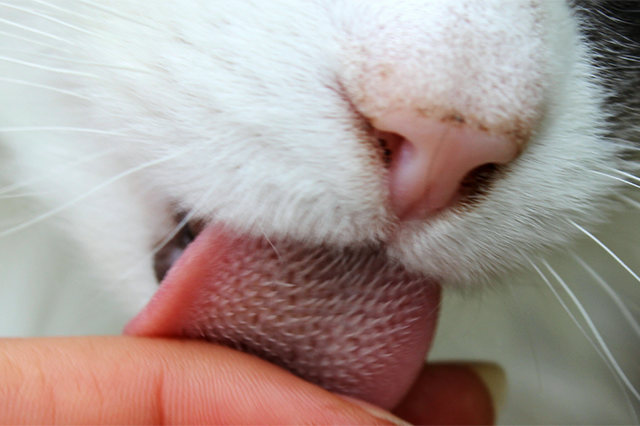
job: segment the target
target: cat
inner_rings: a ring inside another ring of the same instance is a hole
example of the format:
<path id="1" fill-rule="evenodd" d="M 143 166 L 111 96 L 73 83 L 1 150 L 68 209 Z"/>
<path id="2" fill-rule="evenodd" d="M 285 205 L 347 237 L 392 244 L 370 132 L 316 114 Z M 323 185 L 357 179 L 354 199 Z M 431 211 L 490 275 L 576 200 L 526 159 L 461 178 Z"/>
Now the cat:
<path id="1" fill-rule="evenodd" d="M 447 294 L 432 358 L 494 359 L 506 367 L 511 387 L 502 423 L 636 423 L 639 376 L 634 356 L 640 347 L 634 308 L 638 283 L 601 245 L 601 239 L 632 266 L 637 263 L 635 226 L 638 210 L 633 189 L 638 136 L 640 16 L 634 2 L 503 0 L 297 0 L 173 1 L 8 0 L 0 3 L 0 141 L 2 181 L 2 335 L 118 333 L 125 324 L 132 334 L 204 336 L 258 354 L 328 388 L 391 406 L 406 386 L 431 341 L 440 284 Z M 379 365 L 401 378 L 384 397 L 357 393 L 371 384 L 357 374 L 377 374 Z M 189 262 L 211 257 L 222 278 L 203 268 L 205 286 L 191 286 Z M 564 286 L 566 281 L 598 323 L 595 336 Z M 320 349 L 334 344 L 342 349 L 325 369 Z M 279 348 L 287 338 L 301 343 L 292 361 Z M 601 274 L 619 293 L 585 293 L 585 287 L 598 292 Z M 412 355 L 391 366 L 382 362 L 410 346 Z M 340 327 L 357 319 L 358 336 L 346 332 Z M 239 323 L 239 335 L 228 322 L 216 320 L 225 313 Z M 428 336 L 417 342 L 405 329 Z M 350 338 L 362 339 L 345 353 Z M 298 328 L 305 313 L 314 320 Z M 331 294 L 325 302 L 316 302 L 325 290 Z M 187 297 L 188 308 L 173 305 Z"/>

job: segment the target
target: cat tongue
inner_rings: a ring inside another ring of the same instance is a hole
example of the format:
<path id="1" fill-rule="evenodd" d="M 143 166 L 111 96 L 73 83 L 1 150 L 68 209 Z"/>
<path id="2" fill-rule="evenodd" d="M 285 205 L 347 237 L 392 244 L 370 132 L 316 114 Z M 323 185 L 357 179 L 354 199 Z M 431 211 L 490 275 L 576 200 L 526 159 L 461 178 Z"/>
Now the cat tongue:
<path id="1" fill-rule="evenodd" d="M 307 248 L 288 242 L 271 242 L 265 239 L 241 237 L 218 226 L 207 227 L 186 250 L 169 272 L 156 295 L 140 314 L 127 325 L 125 332 L 130 335 L 199 338 L 226 345 L 259 356 L 333 392 L 358 398 L 388 409 L 396 405 L 416 379 L 434 335 L 440 296 L 439 285 L 407 271 L 390 260 L 381 252 L 367 249 L 334 251 L 325 247 Z"/>

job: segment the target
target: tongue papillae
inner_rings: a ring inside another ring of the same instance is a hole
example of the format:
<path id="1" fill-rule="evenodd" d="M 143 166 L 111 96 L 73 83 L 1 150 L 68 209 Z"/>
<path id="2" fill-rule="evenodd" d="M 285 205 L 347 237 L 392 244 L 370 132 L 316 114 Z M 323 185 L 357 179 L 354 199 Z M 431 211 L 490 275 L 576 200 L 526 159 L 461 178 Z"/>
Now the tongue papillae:
<path id="1" fill-rule="evenodd" d="M 333 392 L 358 398 L 388 409 L 396 405 L 408 390 L 419 372 L 434 335 L 440 296 L 439 284 L 408 272 L 375 250 L 332 250 L 325 247 L 303 248 L 296 244 L 239 236 L 218 226 L 208 226 L 186 250 L 170 271 L 152 301 L 124 330 L 129 335 L 197 338 L 219 343 L 259 356 Z"/>

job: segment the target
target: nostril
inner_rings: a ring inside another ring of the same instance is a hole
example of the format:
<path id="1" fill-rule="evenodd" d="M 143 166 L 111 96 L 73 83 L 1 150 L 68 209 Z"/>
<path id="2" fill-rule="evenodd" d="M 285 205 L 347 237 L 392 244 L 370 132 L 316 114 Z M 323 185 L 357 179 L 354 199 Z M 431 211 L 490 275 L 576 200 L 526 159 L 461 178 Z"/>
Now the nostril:
<path id="1" fill-rule="evenodd" d="M 402 219 L 424 218 L 430 216 L 447 207 L 456 200 L 461 199 L 473 200 L 488 187 L 489 176 L 494 176 L 499 164 L 505 164 L 516 158 L 521 149 L 517 142 L 505 135 L 498 132 L 494 133 L 467 123 L 463 119 L 451 120 L 439 120 L 427 118 L 404 111 L 400 111 L 374 120 L 372 123 L 385 156 L 385 161 L 389 169 L 389 192 L 394 212 Z"/>
<path id="2" fill-rule="evenodd" d="M 457 193 L 454 200 L 461 205 L 471 206 L 481 201 L 490 189 L 492 185 L 499 177 L 503 173 L 505 166 L 500 164 L 488 163 L 477 167 L 468 173 L 461 182 Z"/>
<path id="3" fill-rule="evenodd" d="M 394 153 L 397 149 L 404 141 L 404 137 L 395 133 L 382 131 L 374 129 L 374 136 L 377 140 L 379 144 L 382 151 L 383 159 L 386 167 L 391 167 L 393 161 Z"/>

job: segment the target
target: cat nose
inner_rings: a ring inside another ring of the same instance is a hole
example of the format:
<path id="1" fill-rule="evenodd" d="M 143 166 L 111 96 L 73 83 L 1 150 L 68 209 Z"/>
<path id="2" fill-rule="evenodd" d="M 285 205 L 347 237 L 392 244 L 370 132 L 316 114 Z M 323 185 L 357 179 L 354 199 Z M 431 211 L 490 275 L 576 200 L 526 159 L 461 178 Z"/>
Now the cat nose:
<path id="1" fill-rule="evenodd" d="M 399 111 L 384 115 L 372 121 L 378 137 L 390 156 L 389 179 L 389 191 L 393 208 L 397 216 L 403 219 L 426 218 L 446 208 L 455 202 L 461 183 L 470 172 L 479 167 L 488 164 L 505 164 L 516 158 L 521 151 L 523 142 L 513 137 L 466 122 L 462 117 L 454 116 L 443 119 L 432 119 L 407 111 Z"/>

